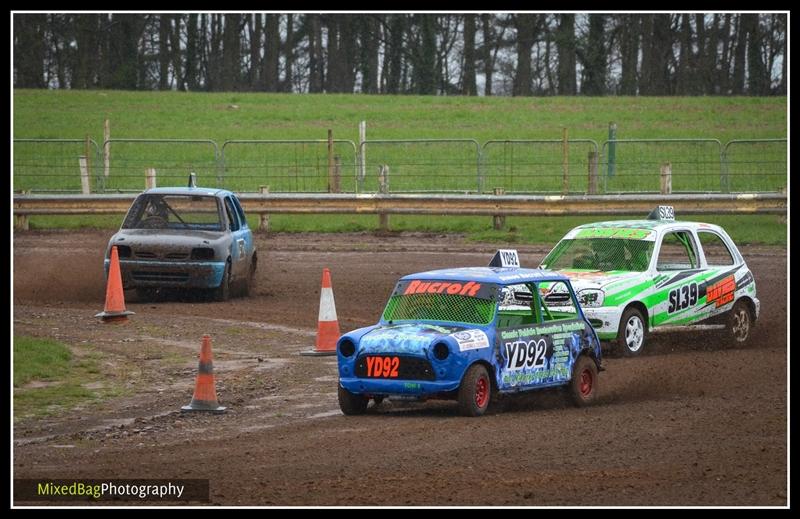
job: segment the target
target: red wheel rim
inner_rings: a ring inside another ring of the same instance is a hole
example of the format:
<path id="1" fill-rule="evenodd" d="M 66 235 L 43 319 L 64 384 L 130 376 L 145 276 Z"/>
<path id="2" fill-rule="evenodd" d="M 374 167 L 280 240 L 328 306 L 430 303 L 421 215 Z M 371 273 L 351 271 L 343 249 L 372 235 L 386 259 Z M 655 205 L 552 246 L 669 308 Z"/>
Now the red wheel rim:
<path id="1" fill-rule="evenodd" d="M 582 397 L 588 397 L 591 393 L 593 389 L 593 375 L 590 369 L 586 368 L 581 373 L 580 377 L 579 390 Z"/>
<path id="2" fill-rule="evenodd" d="M 475 403 L 479 408 L 483 408 L 487 404 L 489 396 L 489 387 L 488 380 L 484 377 L 482 377 L 477 380 L 475 390 Z"/>

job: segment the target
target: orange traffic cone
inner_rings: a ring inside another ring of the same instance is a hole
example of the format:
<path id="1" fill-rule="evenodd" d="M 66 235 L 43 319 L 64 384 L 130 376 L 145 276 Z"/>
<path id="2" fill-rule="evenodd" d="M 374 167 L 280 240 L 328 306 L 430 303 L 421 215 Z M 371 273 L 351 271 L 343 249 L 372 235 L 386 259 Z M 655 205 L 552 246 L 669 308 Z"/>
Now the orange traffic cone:
<path id="1" fill-rule="evenodd" d="M 340 331 L 337 318 L 332 287 L 330 277 L 330 273 L 328 268 L 324 268 L 323 272 L 318 321 L 318 330 L 315 349 L 301 352 L 301 355 L 323 356 L 336 354 L 336 343 L 340 336 Z"/>
<path id="2" fill-rule="evenodd" d="M 217 413 L 221 413 L 225 411 L 226 407 L 220 406 L 217 399 L 213 369 L 213 364 L 211 344 L 211 337 L 205 334 L 203 337 L 199 363 L 199 372 L 196 379 L 196 383 L 194 393 L 190 404 L 181 408 L 182 412 L 197 411 L 201 411 Z"/>
<path id="3" fill-rule="evenodd" d="M 104 311 L 95 315 L 95 317 L 100 317 L 104 323 L 113 322 L 119 323 L 127 322 L 127 316 L 135 313 L 126 310 L 125 306 L 118 252 L 116 246 L 112 246 L 108 276 L 106 296 Z"/>

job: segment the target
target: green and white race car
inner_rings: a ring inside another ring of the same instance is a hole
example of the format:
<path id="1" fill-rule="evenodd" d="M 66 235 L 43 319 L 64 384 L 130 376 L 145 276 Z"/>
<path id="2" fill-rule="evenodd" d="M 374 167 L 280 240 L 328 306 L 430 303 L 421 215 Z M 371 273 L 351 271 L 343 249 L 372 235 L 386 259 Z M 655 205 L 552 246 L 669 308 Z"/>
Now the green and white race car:
<path id="1" fill-rule="evenodd" d="M 624 355 L 638 355 L 643 351 L 649 332 L 683 329 L 726 329 L 734 343 L 743 343 L 749 339 L 760 309 L 754 278 L 734 243 L 725 231 L 718 226 L 704 223 L 675 221 L 673 207 L 659 205 L 646 220 L 612 221 L 582 225 L 570 230 L 541 263 L 540 268 L 559 271 L 570 279 L 585 313 L 601 340 L 618 342 Z M 552 293 L 553 306 L 557 306 L 558 296 Z M 549 294 L 542 293 L 546 302 Z"/>

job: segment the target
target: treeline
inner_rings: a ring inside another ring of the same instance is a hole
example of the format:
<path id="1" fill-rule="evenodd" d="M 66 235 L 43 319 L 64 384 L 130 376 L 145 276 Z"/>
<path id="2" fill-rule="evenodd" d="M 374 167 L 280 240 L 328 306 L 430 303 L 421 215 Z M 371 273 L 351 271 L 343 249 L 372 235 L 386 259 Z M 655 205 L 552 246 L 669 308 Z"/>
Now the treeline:
<path id="1" fill-rule="evenodd" d="M 14 86 L 22 88 L 301 92 L 456 95 L 787 95 L 787 14 L 230 14 L 62 14 L 14 14 Z"/>

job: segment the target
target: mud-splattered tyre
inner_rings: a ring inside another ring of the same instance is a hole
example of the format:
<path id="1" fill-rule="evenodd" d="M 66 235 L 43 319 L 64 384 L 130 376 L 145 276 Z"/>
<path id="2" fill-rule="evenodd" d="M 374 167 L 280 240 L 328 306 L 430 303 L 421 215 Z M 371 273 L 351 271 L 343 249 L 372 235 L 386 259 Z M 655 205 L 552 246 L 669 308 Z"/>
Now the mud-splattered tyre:
<path id="1" fill-rule="evenodd" d="M 250 268 L 247 272 L 247 277 L 244 282 L 244 286 L 242 288 L 242 295 L 247 297 L 256 293 L 256 269 L 258 266 L 258 261 L 254 255 L 253 258 L 250 262 Z"/>
<path id="2" fill-rule="evenodd" d="M 598 382 L 598 369 L 594 360 L 587 355 L 582 355 L 577 360 L 573 368 L 573 372 L 568 391 L 570 399 L 575 406 L 582 407 L 593 404 L 597 400 Z"/>
<path id="3" fill-rule="evenodd" d="M 617 340 L 618 350 L 625 356 L 638 356 L 644 349 L 647 338 L 647 322 L 640 310 L 634 307 L 629 307 L 623 314 L 619 326 Z"/>
<path id="4" fill-rule="evenodd" d="M 341 411 L 346 415 L 356 415 L 365 414 L 369 400 L 368 398 L 362 395 L 354 394 L 339 385 L 338 390 L 338 399 Z"/>
<path id="5" fill-rule="evenodd" d="M 729 340 L 733 346 L 737 346 L 746 344 L 752 336 L 752 329 L 754 324 L 754 320 L 750 309 L 747 303 L 742 300 L 738 300 L 728 315 L 726 330 Z"/>
<path id="6" fill-rule="evenodd" d="M 492 384 L 488 373 L 485 367 L 479 364 L 475 364 L 468 369 L 463 379 L 459 388 L 458 397 L 459 410 L 461 415 L 474 417 L 483 415 L 489 407 L 492 397 Z"/>
<path id="7" fill-rule="evenodd" d="M 213 289 L 213 299 L 220 302 L 226 301 L 230 298 L 231 276 L 231 266 L 229 260 L 226 264 L 220 284 L 217 288 Z"/>

